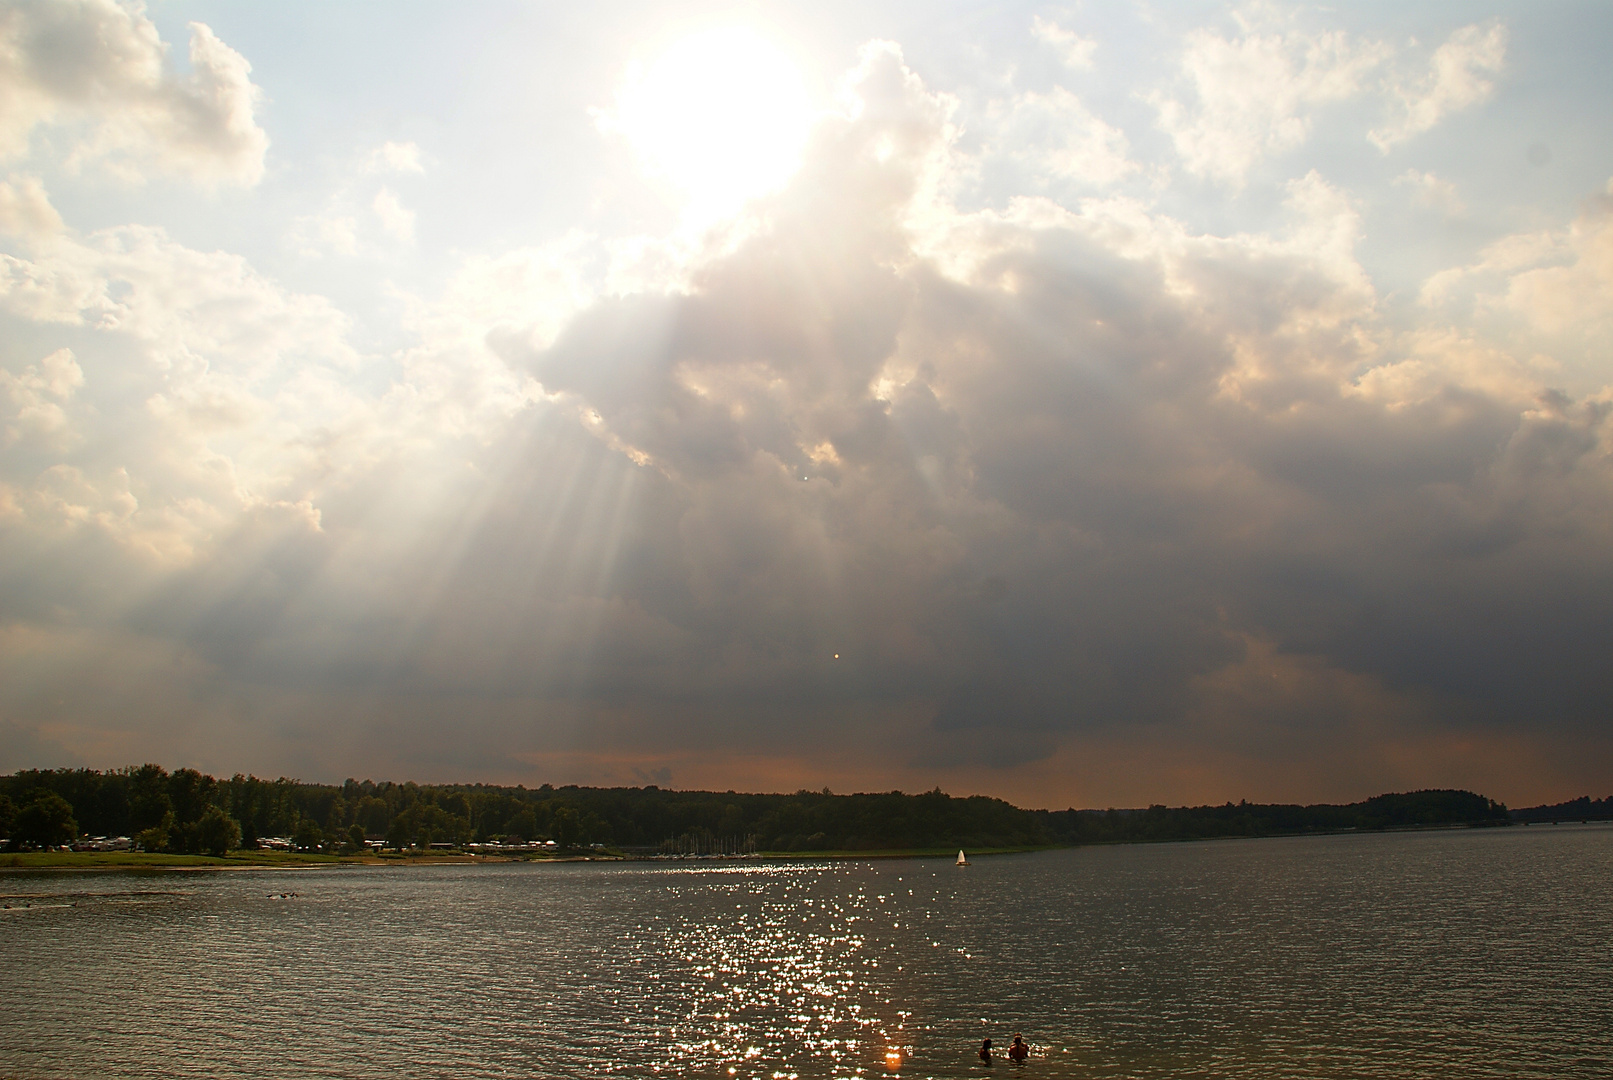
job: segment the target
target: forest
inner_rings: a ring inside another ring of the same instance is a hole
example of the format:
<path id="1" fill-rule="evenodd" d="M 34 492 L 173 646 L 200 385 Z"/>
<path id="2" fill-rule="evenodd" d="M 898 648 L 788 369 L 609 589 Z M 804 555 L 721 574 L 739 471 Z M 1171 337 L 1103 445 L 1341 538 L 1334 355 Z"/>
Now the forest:
<path id="1" fill-rule="evenodd" d="M 1513 820 L 1528 823 L 1544 823 L 1604 821 L 1613 820 L 1613 794 L 1598 800 L 1592 800 L 1587 795 L 1565 802 L 1515 810 L 1510 813 Z"/>
<path id="2" fill-rule="evenodd" d="M 88 769 L 28 770 L 0 778 L 0 836 L 13 848 L 67 844 L 81 836 L 128 837 L 147 852 L 212 853 L 257 846 L 265 837 L 285 838 L 302 851 L 357 851 L 366 841 L 402 849 L 554 840 L 561 849 L 603 844 L 631 854 L 714 854 L 1017 848 L 1464 825 L 1501 825 L 1535 811 L 1513 811 L 1472 791 L 1438 790 L 1382 795 L 1351 804 L 1258 804 L 1094 810 L 1029 810 L 986 796 L 954 797 L 941 791 L 835 794 L 827 790 L 777 794 L 661 790 L 657 787 L 615 788 L 442 785 L 348 780 L 340 786 L 240 775 L 221 780 L 192 769 L 147 764 L 102 772 Z"/>

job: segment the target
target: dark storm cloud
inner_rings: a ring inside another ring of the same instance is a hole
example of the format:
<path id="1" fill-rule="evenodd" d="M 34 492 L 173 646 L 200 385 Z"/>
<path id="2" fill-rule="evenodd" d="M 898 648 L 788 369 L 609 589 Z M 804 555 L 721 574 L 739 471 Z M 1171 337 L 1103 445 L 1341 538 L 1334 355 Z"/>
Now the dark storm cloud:
<path id="1" fill-rule="evenodd" d="M 609 303 L 579 319 L 550 350 L 509 358 L 597 412 L 606 431 L 646 457 L 645 530 L 623 545 L 623 599 L 689 633 L 688 667 L 664 683 L 621 676 L 634 695 L 694 695 L 722 714 L 758 691 L 816 703 L 828 728 L 839 700 L 885 696 L 924 703 L 935 739 L 907 750 L 917 765 L 1005 764 L 1054 752 L 1061 734 L 1174 720 L 1193 710 L 1196 682 L 1245 657 L 1247 634 L 1381 681 L 1389 692 L 1415 696 L 1423 723 L 1577 727 L 1595 714 L 1609 687 L 1596 658 L 1607 645 L 1602 406 L 1549 398 L 1524 406 L 1452 382 L 1428 400 L 1384 402 L 1357 394 L 1345 373 L 1362 362 L 1357 336 L 1371 309 L 1334 251 L 1246 243 L 1121 255 L 1106 222 L 1089 218 L 1036 229 L 1001 220 L 968 280 L 949 279 L 903 250 L 901 217 L 943 143 L 935 104 L 883 54 L 873 55 L 861 87 L 876 99 L 859 120 L 822 134 L 813 169 L 767 231 L 706 269 L 689 297 Z M 1268 351 L 1270 370 L 1226 393 L 1249 347 Z M 839 649 L 854 677 L 825 677 L 826 657 Z M 874 145 L 905 147 L 872 166 Z"/>

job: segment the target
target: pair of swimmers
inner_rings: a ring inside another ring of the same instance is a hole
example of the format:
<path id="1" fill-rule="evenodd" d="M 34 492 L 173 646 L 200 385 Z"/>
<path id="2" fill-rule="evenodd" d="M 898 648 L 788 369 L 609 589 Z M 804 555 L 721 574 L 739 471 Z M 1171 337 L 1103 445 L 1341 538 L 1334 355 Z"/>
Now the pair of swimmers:
<path id="1" fill-rule="evenodd" d="M 1016 1033 L 1008 1051 L 1008 1056 L 1014 1063 L 1021 1063 L 1028 1057 L 1029 1049 L 1021 1034 Z M 985 1038 L 978 1053 L 979 1059 L 985 1064 L 989 1065 L 993 1063 L 992 1039 Z"/>

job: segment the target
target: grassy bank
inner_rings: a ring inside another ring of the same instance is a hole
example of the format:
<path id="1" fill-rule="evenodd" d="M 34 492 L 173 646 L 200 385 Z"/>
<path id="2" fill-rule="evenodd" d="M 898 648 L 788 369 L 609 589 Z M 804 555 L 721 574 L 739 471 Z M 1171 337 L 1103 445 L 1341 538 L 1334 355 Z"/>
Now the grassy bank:
<path id="1" fill-rule="evenodd" d="M 527 856 L 476 855 L 456 852 L 418 852 L 414 851 L 332 855 L 264 850 L 240 850 L 221 857 L 216 856 L 134 852 L 42 852 L 0 853 L 0 869 L 183 869 L 290 868 L 338 865 L 424 865 L 516 862 L 521 861 L 557 862 L 562 861 L 605 860 L 621 857 L 613 853 L 537 855 Z"/>
<path id="2" fill-rule="evenodd" d="M 272 851 L 250 851 L 242 850 L 222 857 L 138 852 L 40 852 L 0 853 L 0 869 L 68 869 L 290 867 L 366 861 L 364 855 L 352 857 Z"/>
<path id="3" fill-rule="evenodd" d="M 623 857 L 617 852 L 527 856 L 496 856 L 441 852 L 388 852 L 351 855 L 328 855 L 262 850 L 241 850 L 222 857 L 133 852 L 44 852 L 0 853 L 0 870 L 59 869 L 180 869 L 299 868 L 336 865 L 390 865 L 394 866 L 523 862 L 609 861 Z M 955 859 L 956 847 L 872 850 L 828 850 L 793 852 L 760 852 L 754 857 L 771 861 L 802 860 L 857 860 L 911 858 Z M 968 850 L 969 857 L 1045 850 L 1045 847 L 1000 847 Z"/>

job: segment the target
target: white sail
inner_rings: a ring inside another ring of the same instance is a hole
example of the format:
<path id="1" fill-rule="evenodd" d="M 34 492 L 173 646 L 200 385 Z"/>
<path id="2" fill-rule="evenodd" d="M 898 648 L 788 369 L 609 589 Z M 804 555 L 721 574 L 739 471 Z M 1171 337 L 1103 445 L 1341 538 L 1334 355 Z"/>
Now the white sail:
<path id="1" fill-rule="evenodd" d="M 964 852 L 961 848 L 956 859 L 956 865 L 961 866 L 969 865 Z"/>

